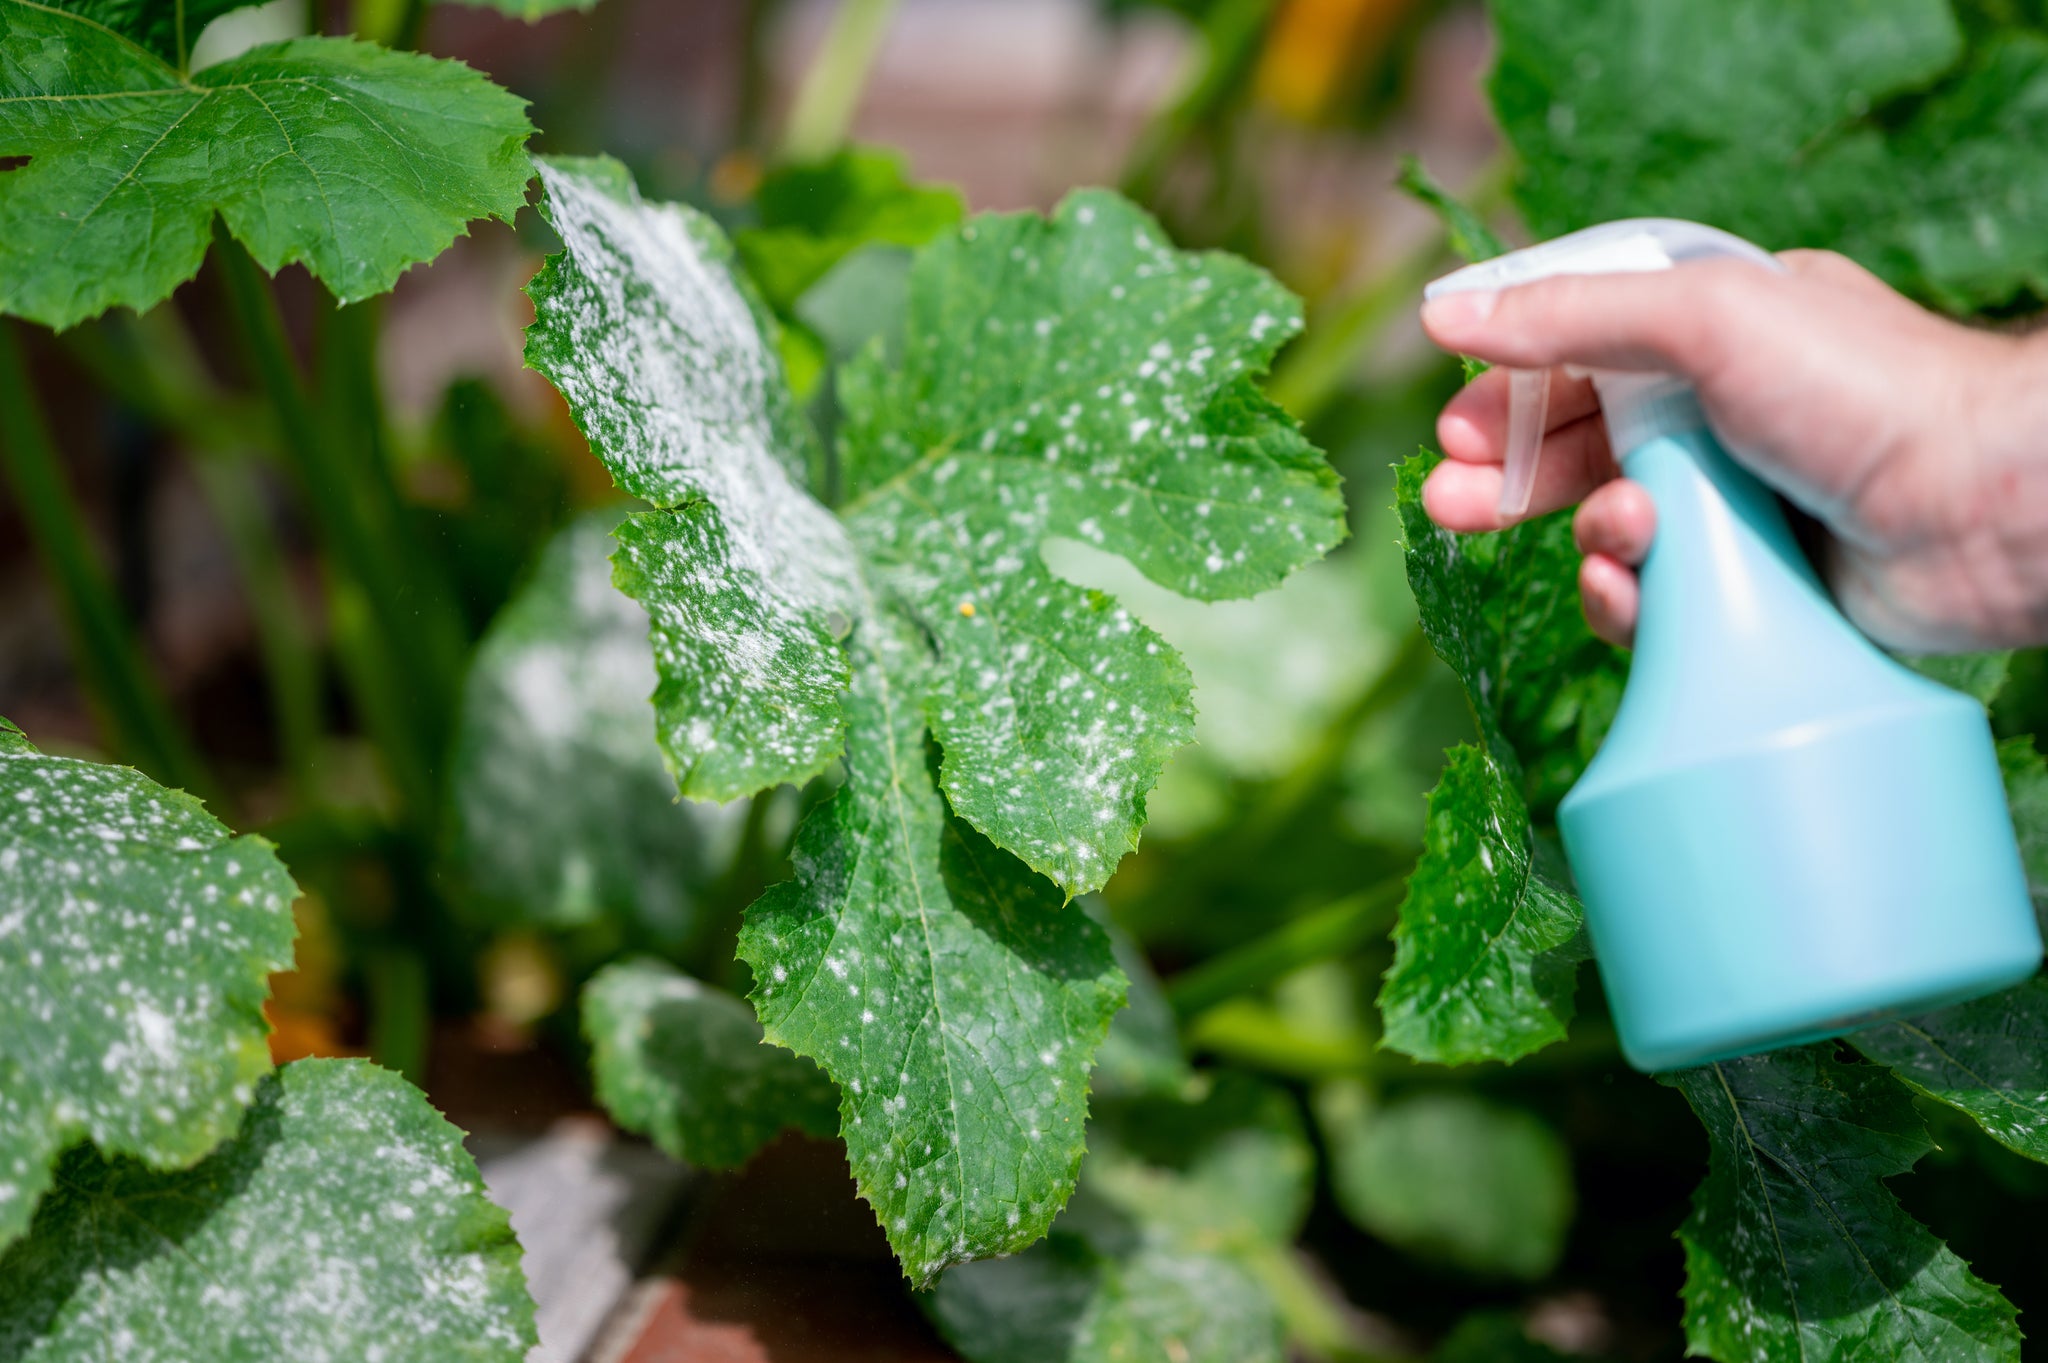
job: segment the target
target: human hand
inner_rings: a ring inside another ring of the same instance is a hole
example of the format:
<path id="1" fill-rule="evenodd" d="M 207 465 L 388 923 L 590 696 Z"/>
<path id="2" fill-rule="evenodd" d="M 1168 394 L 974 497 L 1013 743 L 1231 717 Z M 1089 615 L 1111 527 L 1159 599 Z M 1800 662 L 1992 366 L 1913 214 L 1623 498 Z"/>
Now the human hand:
<path id="1" fill-rule="evenodd" d="M 2048 641 L 2048 352 L 2042 342 L 1972 330 L 1920 309 L 1848 259 L 1828 252 L 1785 252 L 1783 275 L 1735 261 L 1704 261 L 1657 273 L 1552 278 L 1492 294 L 1453 293 L 1424 304 L 1422 324 L 1439 346 L 1510 368 L 1562 367 L 1671 372 L 1688 378 L 1732 455 L 1828 529 L 1824 568 L 1838 599 L 1855 624 L 1883 644 L 1908 651 L 1966 651 Z M 1624 646 L 1632 639 L 1639 600 L 1636 574 L 1654 535 L 1655 512 L 1647 492 L 1619 476 L 1590 380 L 1555 373 L 1539 475 L 1526 519 L 1578 502 L 1573 532 L 1584 557 L 1579 582 L 1588 622 L 1599 636 Z M 1437 422 L 1442 461 L 1423 486 L 1423 506 L 1434 522 L 1453 531 L 1489 531 L 1508 525 L 1498 514 L 1508 410 L 1507 375 L 1493 369 L 1449 401 Z"/>

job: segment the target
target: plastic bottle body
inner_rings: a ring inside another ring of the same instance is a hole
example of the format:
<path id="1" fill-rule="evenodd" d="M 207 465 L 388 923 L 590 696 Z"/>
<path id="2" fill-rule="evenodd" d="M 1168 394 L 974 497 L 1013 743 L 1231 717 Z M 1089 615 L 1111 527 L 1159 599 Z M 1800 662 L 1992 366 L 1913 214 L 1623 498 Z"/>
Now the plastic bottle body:
<path id="1" fill-rule="evenodd" d="M 1622 461 L 1656 503 L 1660 527 L 1642 574 L 1641 624 L 1626 696 L 1602 748 L 1559 808 L 1559 822 L 1626 1055 L 1639 1069 L 1669 1069 L 1838 1034 L 1883 1017 L 1924 1010 L 2014 985 L 2038 969 L 2043 947 L 2017 852 L 1992 736 L 1981 705 L 1891 660 L 1842 618 L 1795 544 L 1777 501 L 1701 428 L 1649 438 Z"/>

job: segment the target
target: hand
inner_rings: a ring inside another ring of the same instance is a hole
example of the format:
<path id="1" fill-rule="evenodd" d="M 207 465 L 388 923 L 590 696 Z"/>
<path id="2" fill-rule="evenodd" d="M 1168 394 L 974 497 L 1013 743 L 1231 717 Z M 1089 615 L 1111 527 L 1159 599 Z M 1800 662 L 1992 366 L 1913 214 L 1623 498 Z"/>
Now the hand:
<path id="1" fill-rule="evenodd" d="M 1781 276 L 1738 261 L 1702 261 L 1659 273 L 1553 278 L 1493 294 L 1451 294 L 1423 306 L 1422 321 L 1432 339 L 1449 350 L 1512 368 L 1563 367 L 1672 372 L 1688 378 L 1732 455 L 1823 525 L 1831 536 L 1824 567 L 1839 602 L 1857 625 L 1884 645 L 1908 651 L 1967 651 L 2048 641 L 2048 351 L 2041 342 L 1973 330 L 1923 311 L 1845 257 L 1797 250 L 1781 256 L 1789 271 Z M 1654 508 L 1645 490 L 1619 476 L 1590 381 L 1553 374 L 1548 427 L 1529 517 L 1579 502 L 1573 531 L 1584 558 L 1579 581 L 1588 622 L 1601 637 L 1625 646 L 1632 638 L 1639 599 L 1635 574 L 1655 534 Z M 1423 487 L 1423 507 L 1436 523 L 1455 532 L 1496 530 L 1507 419 L 1507 374 L 1493 369 L 1460 391 L 1439 416 L 1438 436 L 1445 458 Z"/>

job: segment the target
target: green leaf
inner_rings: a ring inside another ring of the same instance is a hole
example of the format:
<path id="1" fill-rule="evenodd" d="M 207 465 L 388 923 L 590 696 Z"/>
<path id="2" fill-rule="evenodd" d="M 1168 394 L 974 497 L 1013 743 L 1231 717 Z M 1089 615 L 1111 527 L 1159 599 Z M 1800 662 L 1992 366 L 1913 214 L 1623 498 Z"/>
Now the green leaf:
<path id="1" fill-rule="evenodd" d="M 1685 1323 L 1690 1351 L 1717 1358 L 1806 1363 L 1961 1363 L 1965 1360 L 2018 1360 L 2020 1339 L 2013 1308 L 1902 1208 L 1882 1180 L 1907 1172 L 1932 1146 L 1906 1090 L 1879 1067 L 1838 1063 L 1824 1044 L 1720 1063 L 1663 1078 L 1684 1094 L 1709 1131 L 1711 1163 L 1680 1236 L 1686 1251 Z"/>
<path id="2" fill-rule="evenodd" d="M 992 217 L 925 248 L 912 268 L 899 366 L 878 341 L 843 375 L 840 463 L 854 497 L 838 522 L 794 482 L 815 448 L 775 356 L 773 323 L 709 222 L 680 208 L 642 203 L 616 165 L 562 162 L 542 167 L 553 219 L 566 247 L 536 282 L 529 357 L 556 381 L 620 485 L 665 507 L 622 528 L 617 582 L 646 602 L 654 625 L 662 726 L 686 793 L 731 795 L 818 772 L 844 742 L 847 782 L 799 831 L 795 877 L 752 908 L 740 942 L 767 1037 L 819 1062 L 842 1088 L 842 1130 L 856 1178 L 916 1283 L 965 1258 L 1015 1251 L 1041 1234 L 1073 1186 L 1094 1054 L 1125 988 L 1103 933 L 1069 897 L 1101 883 L 1136 840 L 1145 794 L 1189 726 L 1188 677 L 1177 656 L 1110 599 L 1054 579 L 1037 556 L 1046 536 L 1078 534 L 1121 552 L 1157 579 L 1211 595 L 1255 591 L 1342 535 L 1334 475 L 1251 379 L 1298 323 L 1294 301 L 1250 265 L 1173 252 L 1149 218 L 1111 195 L 1076 195 L 1052 218 Z"/>
<path id="3" fill-rule="evenodd" d="M 267 842 L 233 837 L 189 794 L 164 789 L 131 769 L 42 755 L 10 725 L 0 739 L 0 1009 L 0 1246 L 24 1232 L 60 1151 L 81 1140 L 164 1169 L 192 1164 L 234 1131 L 255 1083 L 270 1067 L 263 1007 L 270 974 L 292 965 L 294 885 Z"/>
<path id="4" fill-rule="evenodd" d="M 1428 174 L 1417 157 L 1411 155 L 1403 158 L 1397 183 L 1401 189 L 1435 212 L 1443 222 L 1452 251 L 1467 262 L 1485 260 L 1505 253 L 1510 248 L 1474 211 L 1447 191 Z"/>
<path id="5" fill-rule="evenodd" d="M 1572 539 L 1569 512 L 1560 512 L 1496 534 L 1457 534 L 1437 527 L 1422 508 L 1421 487 L 1441 457 L 1425 451 L 1399 465 L 1395 482 L 1409 579 L 1427 638 L 1463 684 L 1487 748 L 1497 753 L 1504 743 L 1521 765 L 1528 802 L 1545 819 L 1597 749 L 1620 697 L 1626 664 L 1622 653 L 1594 637 L 1584 619 L 1576 584 L 1580 556 Z"/>
<path id="6" fill-rule="evenodd" d="M 1965 57 L 1963 34 L 1945 0 L 1867 0 L 1848 6 L 1809 0 L 1733 0 L 1725 4 L 1644 5 L 1628 0 L 1521 0 L 1491 5 L 1501 49 L 1491 88 L 1497 115 L 1524 168 L 1518 194 L 1532 230 L 1541 237 L 1623 216 L 1670 215 L 1715 223 L 1770 247 L 1817 246 L 1845 250 L 1893 282 L 1961 310 L 1998 302 L 2048 279 L 2048 204 L 2042 148 L 2048 145 L 2048 43 L 2033 35 L 2008 35 Z"/>
<path id="7" fill-rule="evenodd" d="M 2029 737 L 2016 737 L 1999 742 L 1998 755 L 2022 864 L 2038 920 L 2048 925 L 2048 765 Z"/>
<path id="8" fill-rule="evenodd" d="M 757 225 L 737 233 L 734 242 L 751 278 L 778 313 L 791 314 L 802 297 L 843 259 L 861 248 L 879 244 L 915 248 L 959 224 L 966 210 L 959 192 L 949 187 L 916 185 L 908 179 L 903 158 L 896 151 L 850 147 L 820 161 L 780 165 L 764 179 L 756 195 Z"/>
<path id="9" fill-rule="evenodd" d="M 43 0 L 42 8 L 65 11 L 106 28 L 181 69 L 206 26 L 218 16 L 263 1 L 257 0 L 144 0 Z"/>
<path id="10" fill-rule="evenodd" d="M 1576 589 L 1577 555 L 1566 514 L 1545 517 L 1497 534 L 1457 535 L 1433 525 L 1421 507 L 1421 486 L 1439 457 L 1425 452 L 1402 463 L 1395 478 L 1409 577 L 1425 633 L 1466 689 L 1483 745 L 1455 749 L 1428 806 L 1424 855 L 1411 876 L 1395 934 L 1396 957 L 1380 993 L 1386 1045 L 1421 1059 L 1450 1063 L 1514 1059 L 1563 1038 L 1574 1009 L 1576 966 L 1590 954 L 1565 869 L 1531 827 L 1532 814 L 1546 818 L 1597 748 L 1621 694 L 1624 664 L 1618 652 L 1594 638 L 1583 620 Z"/>
<path id="11" fill-rule="evenodd" d="M 732 251 L 708 220 L 686 208 L 642 202 L 622 166 L 604 161 L 552 161 L 541 163 L 547 214 L 566 244 L 529 287 L 537 318 L 527 334 L 526 358 L 561 390 L 584 433 L 621 488 L 661 509 L 633 517 L 619 529 L 616 582 L 650 614 L 659 682 L 654 696 L 663 750 L 685 796 L 723 800 L 819 774 L 842 748 L 845 660 L 835 637 L 853 611 L 858 567 L 842 527 L 797 484 L 812 436 L 787 389 L 766 313 L 734 276 Z"/>
<path id="12" fill-rule="evenodd" d="M 952 1268 L 940 1281 L 927 1306 L 942 1333 L 973 1363 L 1277 1363 L 1285 1357 L 1280 1320 L 1256 1268 L 1262 1258 L 1287 1246 L 1299 1232 L 1312 1193 L 1313 1159 L 1295 1107 L 1284 1092 L 1226 1074 L 1201 1096 L 1108 1104 L 1096 1119 L 1080 1191 L 1046 1241 L 1013 1258 Z"/>
<path id="13" fill-rule="evenodd" d="M 1192 729 L 1188 673 L 1166 644 L 1112 601 L 1054 578 L 1037 555 L 1046 536 L 1069 536 L 1122 556 L 1159 584 L 1203 600 L 1255 594 L 1326 551 L 1345 533 L 1336 477 L 1287 416 L 1260 395 L 1253 379 L 1300 326 L 1298 303 L 1264 272 L 1228 256 L 1177 253 L 1151 219 L 1113 194 L 1074 193 L 1051 217 L 990 215 L 924 249 L 913 268 L 902 364 L 892 369 L 874 349 L 842 377 L 841 462 L 850 499 L 842 511 L 879 580 L 935 638 L 939 657 L 927 713 L 946 757 L 941 779 L 956 812 L 1074 894 L 1098 887 L 1139 838 L 1145 793 Z"/>
<path id="14" fill-rule="evenodd" d="M 2014 989 L 1928 1014 L 1866 1028 L 1849 1037 L 1853 1045 L 1868 1058 L 1891 1069 L 1895 1076 L 1917 1092 L 1961 1110 L 1995 1140 L 2032 1159 L 2048 1162 L 2048 979 L 2038 977 Z"/>
<path id="15" fill-rule="evenodd" d="M 459 1133 L 398 1077 L 360 1061 L 307 1060 L 288 1066 L 263 1082 L 236 1138 L 191 1170 L 166 1173 L 80 1147 L 64 1159 L 59 1182 L 26 1238 L 0 1257 L 0 1356 L 28 1363 L 208 1359 L 293 1363 L 305 1360 L 437 1359 L 477 1363 L 518 1363 L 535 1343 L 532 1307 L 506 1214 L 489 1201 Z"/>
<path id="16" fill-rule="evenodd" d="M 647 699 L 657 683 L 644 609 L 611 587 L 610 532 L 623 513 L 609 509 L 588 513 L 558 533 L 543 552 L 527 583 L 490 624 L 467 677 L 451 766 L 451 859 L 478 903 L 501 924 L 563 928 L 610 920 L 649 944 L 673 946 L 686 939 L 697 916 L 693 893 L 713 876 L 704 851 L 708 819 L 675 799 L 675 785 L 654 742 L 655 712 Z"/>
<path id="17" fill-rule="evenodd" d="M 187 77 L 158 57 L 83 18 L 22 0 L 0 0 L 0 156 L 32 157 L 27 165 L 0 175 L 0 310 L 61 328 L 118 305 L 145 311 L 198 271 L 216 214 L 267 270 L 301 262 L 345 303 L 388 290 L 408 266 L 434 257 L 476 217 L 511 217 L 522 203 L 532 167 L 522 147 L 531 130 L 520 101 L 465 66 L 345 39 L 315 38 L 263 46 Z"/>
<path id="18" fill-rule="evenodd" d="M 930 770 L 923 723 L 915 704 L 925 665 L 918 635 L 905 624 L 871 616 L 856 631 L 845 786 L 801 826 L 792 855 L 796 877 L 772 889 L 748 911 L 739 948 L 756 981 L 752 999 L 770 1040 L 818 1061 L 842 1089 L 841 1128 L 860 1193 L 872 1205 L 912 1283 L 924 1288 L 949 1264 L 1018 1250 L 1043 1234 L 1069 1193 L 1082 1155 L 1088 1071 L 1125 989 L 1104 932 L 1076 905 L 948 813 Z"/>
<path id="19" fill-rule="evenodd" d="M 1906 657 L 1901 660 L 1922 675 L 1966 694 L 1988 706 L 1996 699 L 2006 683 L 2012 655 L 2010 650 L 1983 653 L 1948 655 L 1929 655 Z"/>
<path id="20" fill-rule="evenodd" d="M 1314 1104 L 1329 1153 L 1332 1185 L 1340 1206 L 1359 1226 L 1402 1251 L 1476 1273 L 1534 1280 L 1547 1276 L 1561 1257 L 1573 1210 L 1574 1194 L 1568 1149 L 1551 1128 L 1534 1115 L 1455 1091 L 1428 1093 L 1381 1104 L 1362 1083 L 1340 1080 L 1318 1088 Z"/>
<path id="21" fill-rule="evenodd" d="M 837 1134 L 837 1096 L 829 1080 L 809 1061 L 763 1041 L 762 1027 L 747 1004 L 658 962 L 642 960 L 608 966 L 590 981 L 583 993 L 583 1030 L 592 1047 L 592 1068 L 599 1100 L 622 1127 L 646 1135 L 677 1160 L 712 1169 L 737 1168 L 783 1128 L 795 1127 L 822 1138 Z"/>
<path id="22" fill-rule="evenodd" d="M 1384 1045 L 1421 1060 L 1447 1064 L 1513 1060 L 1562 1039 L 1575 1010 L 1576 967 L 1589 956 L 1579 904 L 1569 891 L 1564 873 L 1535 840 L 1511 765 L 1467 744 L 1453 749 L 1443 778 L 1429 797 L 1424 854 L 1410 878 L 1394 934 L 1395 958 L 1379 993 Z"/>

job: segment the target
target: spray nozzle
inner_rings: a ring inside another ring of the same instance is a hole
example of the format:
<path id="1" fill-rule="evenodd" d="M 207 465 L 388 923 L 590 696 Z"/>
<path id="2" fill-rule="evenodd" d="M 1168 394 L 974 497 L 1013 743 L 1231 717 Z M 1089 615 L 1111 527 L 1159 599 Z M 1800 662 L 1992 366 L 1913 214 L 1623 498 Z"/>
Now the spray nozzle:
<path id="1" fill-rule="evenodd" d="M 1782 268 L 1771 254 L 1734 235 L 1703 225 L 1675 219 L 1631 219 L 1599 225 L 1465 267 L 1427 285 L 1426 300 L 1457 292 L 1496 291 L 1554 276 L 1657 272 L 1691 260 L 1715 257 L 1745 259 L 1777 270 Z M 1546 424 L 1550 384 L 1549 370 L 1510 371 L 1510 406 L 1502 494 L 1497 508 L 1502 515 L 1519 517 L 1527 511 L 1533 494 Z M 1618 427 L 1636 428 L 1648 402 L 1668 396 L 1673 384 L 1666 376 L 1594 374 L 1617 454 L 1639 442 L 1626 438 Z"/>

